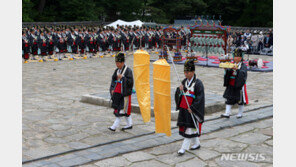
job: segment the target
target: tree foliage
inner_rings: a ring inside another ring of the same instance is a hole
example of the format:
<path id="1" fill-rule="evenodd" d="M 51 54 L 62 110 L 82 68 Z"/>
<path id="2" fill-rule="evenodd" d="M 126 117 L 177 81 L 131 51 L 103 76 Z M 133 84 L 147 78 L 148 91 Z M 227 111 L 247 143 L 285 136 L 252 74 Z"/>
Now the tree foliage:
<path id="1" fill-rule="evenodd" d="M 53 21 L 97 21 L 101 20 L 108 21 L 113 21 L 120 19 L 130 21 L 139 19 L 143 21 L 161 23 L 173 23 L 175 19 L 183 19 L 194 18 L 198 15 L 211 16 L 215 15 L 217 20 L 220 14 L 222 16 L 223 24 L 235 26 L 267 26 L 271 27 L 273 23 L 273 0 L 258 0 L 254 1 L 248 0 L 22 0 L 23 5 L 22 8 L 23 15 L 22 19 L 24 22 Z"/>

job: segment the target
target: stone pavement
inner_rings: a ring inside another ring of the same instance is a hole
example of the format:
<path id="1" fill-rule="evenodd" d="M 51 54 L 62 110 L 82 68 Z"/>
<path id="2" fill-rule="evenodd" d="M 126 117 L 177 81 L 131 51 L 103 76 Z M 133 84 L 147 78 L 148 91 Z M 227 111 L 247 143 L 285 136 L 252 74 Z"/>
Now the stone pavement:
<path id="1" fill-rule="evenodd" d="M 111 75 L 115 69 L 114 58 L 110 57 L 98 58 L 99 57 L 86 60 L 82 59 L 71 61 L 46 62 L 40 63 L 39 62 L 23 64 L 23 72 L 22 76 L 23 80 L 23 101 L 22 110 L 23 118 L 22 122 L 23 146 L 23 161 L 34 159 L 75 149 L 82 148 L 119 139 L 121 139 L 155 131 L 153 118 L 150 123 L 143 123 L 141 115 L 133 114 L 134 127 L 132 131 L 113 134 L 106 129 L 114 122 L 114 116 L 110 108 L 87 104 L 79 102 L 82 95 L 97 92 L 108 91 Z M 272 86 L 273 73 L 248 72 L 248 91 L 250 99 L 250 104 L 246 109 L 254 107 L 258 107 L 272 104 L 273 98 Z M 197 75 L 204 83 L 206 92 L 222 96 L 224 89 L 222 86 L 223 74 L 223 69 L 200 67 L 196 66 L 196 70 Z M 133 60 L 132 56 L 127 56 L 127 66 L 133 67 Z M 172 87 L 178 86 L 177 79 L 172 72 Z M 183 66 L 176 65 L 179 75 L 183 75 Z M 272 57 L 263 56 L 264 60 L 271 61 Z M 176 122 L 172 121 L 172 127 L 176 125 Z M 152 75 L 152 65 L 151 67 L 151 77 Z M 123 121 L 122 126 L 126 123 Z"/>
<path id="2" fill-rule="evenodd" d="M 129 139 L 95 147 L 58 156 L 48 159 L 25 164 L 24 166 L 75 166 L 87 163 L 92 165 L 95 160 L 105 159 L 111 157 L 116 157 L 115 159 L 107 160 L 111 162 L 111 164 L 105 164 L 106 159 L 101 162 L 95 162 L 96 165 L 101 166 L 120 166 L 117 158 L 122 156 L 126 158 L 130 161 L 129 163 L 125 163 L 126 160 L 122 159 L 123 163 L 122 166 L 134 165 L 132 162 L 143 161 L 157 158 L 154 156 L 146 153 L 138 152 L 137 151 L 153 147 L 159 147 L 164 148 L 160 145 L 171 143 L 182 140 L 182 138 L 178 133 L 178 128 L 174 128 L 172 131 L 172 136 L 168 137 L 163 134 L 151 134 Z M 229 119 L 222 118 L 207 120 L 204 122 L 202 130 L 202 136 L 201 140 L 205 139 L 207 141 L 211 141 L 207 144 L 202 144 L 203 147 L 211 147 L 215 146 L 215 150 L 221 153 L 240 153 L 245 147 L 241 146 L 238 142 L 247 143 L 251 145 L 265 141 L 267 139 L 265 136 L 254 134 L 251 135 L 242 133 L 253 130 L 245 127 L 244 124 L 257 121 L 259 120 L 271 118 L 273 114 L 273 107 L 267 107 L 267 108 L 246 112 L 243 118 L 238 119 L 234 116 Z M 188 160 L 183 157 L 178 158 L 176 154 L 172 154 L 165 149 L 160 153 L 157 151 L 153 151 L 149 152 L 160 156 L 158 160 L 166 163 L 164 164 L 172 165 L 181 161 Z M 203 157 L 203 156 L 212 158 L 216 157 L 216 153 L 211 151 L 203 150 L 202 155 L 196 155 Z M 227 129 L 225 128 L 238 126 L 242 124 L 242 128 L 235 128 L 235 130 Z M 213 136 L 211 132 L 219 131 L 220 129 L 226 129 L 217 134 Z M 170 152 L 174 149 L 175 153 L 180 145 L 178 142 L 179 146 L 175 145 L 175 147 L 170 148 Z M 232 142 L 225 140 L 225 138 L 229 139 L 231 135 L 231 139 L 237 142 Z M 145 162 L 141 165 L 148 164 L 145 166 L 149 166 L 149 162 Z M 217 140 L 216 137 L 222 137 L 222 140 Z M 204 134 L 210 134 L 208 136 L 204 137 Z M 269 133 L 272 135 L 272 132 L 266 132 Z M 212 139 L 214 140 L 207 140 Z"/>
<path id="3" fill-rule="evenodd" d="M 239 126 L 234 127 L 203 135 L 200 137 L 201 147 L 199 150 L 188 151 L 182 156 L 177 156 L 177 152 L 183 141 L 179 141 L 168 144 L 130 153 L 123 154 L 115 157 L 102 160 L 84 165 L 80 167 L 101 167 L 120 166 L 143 167 L 167 167 L 171 166 L 176 167 L 236 167 L 269 167 L 273 166 L 273 122 L 272 118 Z M 223 155 L 226 156 L 234 154 L 234 159 L 230 160 L 228 159 L 222 159 Z M 262 157 L 257 159 L 251 158 L 251 154 L 254 157 Z M 241 156 L 240 159 L 236 157 Z"/>

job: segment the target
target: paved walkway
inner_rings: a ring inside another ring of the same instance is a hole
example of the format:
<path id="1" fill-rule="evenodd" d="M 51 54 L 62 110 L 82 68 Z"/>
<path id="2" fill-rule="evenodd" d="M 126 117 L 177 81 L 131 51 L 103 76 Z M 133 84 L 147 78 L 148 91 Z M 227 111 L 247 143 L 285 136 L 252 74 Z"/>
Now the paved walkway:
<path id="1" fill-rule="evenodd" d="M 102 167 L 119 166 L 142 167 L 167 167 L 171 166 L 176 167 L 232 167 L 236 166 L 243 167 L 269 167 L 273 166 L 273 123 L 272 118 L 257 122 L 243 125 L 203 135 L 200 139 L 201 141 L 201 149 L 187 152 L 182 156 L 177 156 L 177 151 L 182 144 L 182 141 L 179 141 L 164 145 L 125 154 L 111 158 L 83 165 L 80 167 Z M 229 156 L 233 155 L 233 160 L 227 159 L 222 159 Z M 256 156 L 261 158 L 256 159 Z"/>
<path id="2" fill-rule="evenodd" d="M 141 153 L 137 154 L 139 150 L 155 147 L 166 148 L 161 146 L 165 144 L 174 143 L 183 139 L 178 133 L 178 128 L 172 128 L 172 136 L 168 137 L 163 134 L 156 134 L 152 133 L 145 135 L 101 145 L 95 146 L 91 148 L 80 150 L 78 150 L 50 158 L 37 161 L 31 163 L 27 163 L 23 166 L 29 166 L 33 167 L 38 166 L 75 166 L 85 164 L 95 164 L 99 166 L 127 166 L 124 160 L 122 165 L 115 161 L 123 154 L 123 158 L 127 153 L 132 160 L 128 160 L 132 162 L 141 161 L 151 159 L 151 155 Z M 221 138 L 223 140 L 210 140 L 210 144 L 202 144 L 202 147 L 213 147 L 213 149 L 221 153 L 241 153 L 246 147 L 236 142 L 240 142 L 247 143 L 251 146 L 264 141 L 268 138 L 263 135 L 249 134 L 241 134 L 254 129 L 245 126 L 244 124 L 254 122 L 259 120 L 272 118 L 273 112 L 273 107 L 265 107 L 267 108 L 246 112 L 243 118 L 239 119 L 233 116 L 229 119 L 221 118 L 211 119 L 207 119 L 203 125 L 202 132 L 202 143 L 207 143 L 209 139 Z M 183 157 L 177 158 L 176 154 L 171 154 L 172 148 L 176 152 L 181 144 L 177 142 L 178 146 L 172 147 L 169 152 L 165 149 L 160 153 L 154 149 L 150 153 L 163 157 L 159 159 L 167 164 L 172 165 L 184 160 Z M 204 150 L 201 152 L 206 155 L 196 155 L 201 156 L 209 156 L 212 158 L 216 156 L 215 152 Z M 116 157 L 109 160 L 112 164 L 105 164 L 105 158 Z M 225 129 L 216 135 L 211 135 L 212 133 L 221 129 Z M 224 128 L 234 127 L 236 126 L 242 126 L 242 128 L 233 128 L 236 130 L 226 129 Z M 272 126 L 272 123 L 264 123 L 268 126 Z M 145 161 L 142 165 L 149 166 Z M 102 162 L 94 162 L 97 160 L 102 160 Z M 235 142 L 231 142 L 226 140 L 234 140 Z M 121 132 L 116 132 L 110 135 L 112 135 Z M 210 133 L 210 137 L 206 135 Z M 168 154 L 165 156 L 161 155 L 163 154 Z"/>
<path id="3" fill-rule="evenodd" d="M 107 92 L 110 82 L 111 75 L 115 68 L 114 58 L 110 57 L 100 58 L 82 59 L 71 61 L 48 62 L 40 63 L 39 62 L 23 64 L 23 104 L 22 108 L 23 118 L 22 122 L 23 130 L 23 161 L 25 161 L 74 149 L 82 148 L 101 143 L 133 136 L 154 131 L 154 124 L 153 120 L 149 123 L 144 124 L 140 115 L 133 114 L 134 127 L 132 131 L 120 133 L 112 135 L 106 128 L 113 123 L 114 117 L 111 109 L 79 102 L 82 95 L 104 91 Z M 250 100 L 250 107 L 257 107 L 272 104 L 273 99 L 272 90 L 273 73 L 248 72 L 248 89 Z M 222 86 L 223 74 L 223 69 L 200 67 L 196 67 L 197 76 L 204 82 L 206 92 L 222 96 L 224 89 Z M 128 56 L 126 62 L 129 67 L 133 66 L 133 60 L 132 56 Z M 172 87 L 179 85 L 174 74 L 172 72 Z M 183 66 L 179 65 L 177 69 L 180 75 L 183 75 Z M 264 60 L 270 61 L 273 57 L 264 56 Z M 172 121 L 172 126 L 176 126 L 176 122 Z M 151 77 L 152 75 L 152 65 L 151 67 Z M 154 55 L 154 58 L 158 56 Z"/>

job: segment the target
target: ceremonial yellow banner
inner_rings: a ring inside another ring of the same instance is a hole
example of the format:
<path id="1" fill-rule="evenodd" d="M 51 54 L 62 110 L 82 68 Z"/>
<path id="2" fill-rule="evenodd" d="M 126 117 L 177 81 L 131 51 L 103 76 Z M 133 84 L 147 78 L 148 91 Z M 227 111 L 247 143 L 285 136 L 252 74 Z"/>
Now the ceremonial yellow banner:
<path id="1" fill-rule="evenodd" d="M 146 51 L 142 50 L 137 50 L 134 54 L 134 72 L 135 84 L 136 94 L 140 109 L 142 117 L 144 122 L 149 122 L 151 117 L 151 110 L 150 91 L 149 72 L 150 59 L 150 55 Z"/>
<path id="2" fill-rule="evenodd" d="M 156 133 L 164 133 L 168 136 L 171 136 L 171 96 L 170 75 L 170 66 L 165 59 L 161 59 L 153 63 L 153 78 L 154 100 L 154 105 L 155 125 Z"/>

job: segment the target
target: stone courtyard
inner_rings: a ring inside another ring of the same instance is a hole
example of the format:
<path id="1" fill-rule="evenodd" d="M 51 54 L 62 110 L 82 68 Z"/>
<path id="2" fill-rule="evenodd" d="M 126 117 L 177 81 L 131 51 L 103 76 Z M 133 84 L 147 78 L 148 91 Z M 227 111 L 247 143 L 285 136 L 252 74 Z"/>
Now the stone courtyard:
<path id="1" fill-rule="evenodd" d="M 114 118 L 112 109 L 106 107 L 95 105 L 80 102 L 82 96 L 86 94 L 101 92 L 108 92 L 112 74 L 116 67 L 114 63 L 114 58 L 110 56 L 102 58 L 96 57 L 89 59 L 78 59 L 71 61 L 66 60 L 57 62 L 35 62 L 23 64 L 22 82 L 23 86 L 22 94 L 23 98 L 22 113 L 23 117 L 22 121 L 23 139 L 23 161 L 26 161 L 67 151 L 92 146 L 98 144 L 126 138 L 147 133 L 154 131 L 154 118 L 148 123 L 144 123 L 140 114 L 132 114 L 134 126 L 131 131 L 119 131 L 115 133 L 110 132 L 107 127 L 113 124 Z M 250 101 L 250 105 L 246 106 L 246 110 L 254 108 L 273 104 L 273 72 L 261 73 L 263 72 L 248 72 L 247 88 Z M 196 73 L 198 78 L 202 80 L 206 93 L 214 94 L 218 96 L 222 96 L 224 90 L 223 83 L 223 78 L 224 70 L 219 68 L 201 67 L 196 65 Z M 175 89 L 179 84 L 171 66 L 171 87 Z M 251 60 L 258 57 L 268 61 L 272 61 L 272 57 L 264 56 L 250 55 Z M 129 54 L 126 63 L 129 67 L 133 68 L 133 57 Z M 183 65 L 175 65 L 180 76 L 183 76 Z M 126 163 L 130 164 L 134 161 L 130 155 L 126 155 L 127 160 Z M 206 116 L 206 118 L 216 117 L 223 111 Z M 192 160 L 192 154 L 188 154 L 190 160 L 199 161 L 201 157 Z M 151 58 L 157 58 L 157 54 L 151 54 Z M 176 127 L 176 122 L 172 120 L 172 127 Z M 240 137 L 237 137 L 232 140 L 239 142 Z M 150 71 L 152 76 L 152 63 L 150 64 Z M 166 165 L 173 165 L 173 163 L 167 161 Z M 273 144 L 266 139 L 267 145 Z M 170 159 L 170 157 L 163 156 L 163 159 Z M 260 129 L 251 128 L 254 132 Z M 218 154 L 216 149 L 213 154 Z M 123 126 L 126 121 L 122 121 Z M 153 157 L 151 161 L 155 162 Z M 150 81 L 152 85 L 152 77 Z M 144 152 L 140 154 L 148 154 Z M 155 157 L 155 155 L 150 156 Z"/>

